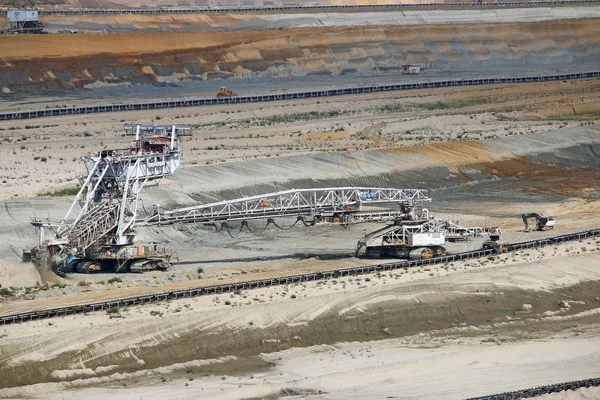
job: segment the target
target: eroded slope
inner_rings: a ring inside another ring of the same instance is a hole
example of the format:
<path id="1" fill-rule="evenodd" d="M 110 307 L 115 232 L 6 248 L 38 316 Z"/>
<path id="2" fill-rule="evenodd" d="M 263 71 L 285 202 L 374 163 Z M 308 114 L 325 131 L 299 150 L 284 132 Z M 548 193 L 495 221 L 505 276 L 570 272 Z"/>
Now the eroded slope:
<path id="1" fill-rule="evenodd" d="M 419 63 L 434 69 L 446 71 L 534 64 L 547 65 L 596 61 L 599 52 L 600 24 L 592 20 L 569 20 L 528 23 L 413 26 L 340 27 L 313 29 L 295 29 L 271 31 L 159 33 L 96 35 L 0 36 L 3 53 L 0 59 L 0 79 L 2 92 L 55 92 L 90 87 L 94 84 L 173 83 L 194 79 L 279 77 L 284 78 L 314 75 L 351 75 L 397 74 L 403 64 Z"/>

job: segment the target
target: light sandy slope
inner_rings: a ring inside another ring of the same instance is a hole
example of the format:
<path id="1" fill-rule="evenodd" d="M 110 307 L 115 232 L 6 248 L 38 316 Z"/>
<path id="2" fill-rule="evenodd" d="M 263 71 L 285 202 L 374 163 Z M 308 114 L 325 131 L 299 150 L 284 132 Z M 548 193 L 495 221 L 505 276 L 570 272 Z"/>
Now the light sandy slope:
<path id="1" fill-rule="evenodd" d="M 369 312 L 383 306 L 394 309 L 419 304 L 435 305 L 462 298 L 466 301 L 483 296 L 492 300 L 501 299 L 504 291 L 524 289 L 544 292 L 549 290 L 600 279 L 600 254 L 589 254 L 569 257 L 560 257 L 507 267 L 481 268 L 416 282 L 409 272 L 397 279 L 386 275 L 358 281 L 347 278 L 329 282 L 251 290 L 247 297 L 223 295 L 181 300 L 122 311 L 125 319 L 111 319 L 109 315 L 101 312 L 52 320 L 50 327 L 48 321 L 35 321 L 21 325 L 6 326 L 1 329 L 0 364 L 13 371 L 31 365 L 43 365 L 60 372 L 51 379 L 71 381 L 66 383 L 0 390 L 1 396 L 28 395 L 51 389 L 72 388 L 118 379 L 132 379 L 135 375 L 106 376 L 126 365 L 135 369 L 143 369 L 149 360 L 144 360 L 139 352 L 152 348 L 160 349 L 168 343 L 194 343 L 186 341 L 192 334 L 207 347 L 221 339 L 210 339 L 211 333 L 234 337 L 237 332 L 266 332 L 309 324 L 322 317 L 335 315 L 343 319 Z M 357 359 L 347 358 L 323 354 L 323 370 L 300 367 L 304 350 L 291 350 L 292 358 L 280 367 L 285 376 L 271 385 L 268 381 L 256 388 L 256 381 L 243 383 L 247 390 L 255 386 L 257 396 L 282 387 L 300 385 L 330 392 L 340 391 L 340 398 L 355 390 L 356 377 L 365 375 L 364 389 L 377 390 L 379 384 L 391 392 L 404 388 L 407 377 L 413 384 L 411 398 L 423 396 L 429 384 L 415 378 L 421 374 L 432 376 L 429 364 L 440 358 L 439 371 L 447 370 L 448 378 L 440 378 L 440 395 L 448 387 L 447 382 L 463 377 L 473 384 L 472 388 L 451 385 L 452 393 L 471 394 L 587 377 L 600 359 L 596 342 L 578 340 L 561 342 L 561 350 L 551 354 L 546 349 L 558 346 L 551 344 L 531 344 L 513 348 L 514 356 L 505 348 L 470 346 L 436 350 L 418 350 L 410 356 L 399 346 L 365 344 L 365 349 L 372 347 L 375 357 L 355 353 L 361 345 L 351 345 L 340 353 L 350 351 Z M 538 321 L 577 322 L 578 318 L 597 319 L 600 314 L 596 308 L 573 316 L 551 304 Z M 475 370 L 488 377 L 506 373 L 502 381 L 490 380 L 477 385 L 478 377 L 467 378 L 472 369 L 460 370 L 473 362 L 479 363 Z M 414 369 L 414 361 L 402 368 L 407 358 L 429 358 L 423 368 Z M 491 326 L 511 328 L 515 322 L 505 318 Z M 373 374 L 364 374 L 365 359 L 370 359 Z M 239 394 L 236 381 L 227 391 L 234 398 Z M 524 372 L 514 372 L 514 363 L 525 363 Z M 485 336 L 488 328 L 483 327 L 470 332 Z M 367 392 L 367 397 L 378 398 L 383 392 Z M 453 334 L 462 335 L 464 329 L 456 327 Z M 581 369 L 572 368 L 574 362 L 581 362 Z M 323 379 L 324 370 L 334 374 Z M 92 378 L 92 380 L 72 381 L 74 378 Z M 224 303 L 223 298 L 233 303 L 233 307 Z M 218 394 L 223 387 L 219 384 L 215 390 Z M 425 338 L 421 344 L 434 343 Z M 564 371 L 558 368 L 559 363 L 565 365 Z M 303 379 L 310 374 L 306 386 Z M 211 384 L 211 378 L 202 381 Z"/>
<path id="2" fill-rule="evenodd" d="M 538 152 L 558 154 L 562 159 L 590 160 L 589 167 L 594 158 L 584 152 L 569 153 L 565 148 L 579 146 L 592 152 L 594 143 L 598 141 L 598 129 L 583 127 L 479 143 L 461 142 L 411 148 L 304 156 L 182 169 L 170 181 L 148 189 L 144 203 L 149 209 L 151 204 L 188 203 L 199 201 L 197 196 L 219 190 L 218 196 L 238 197 L 247 194 L 239 186 L 248 185 L 244 190 L 261 190 L 265 192 L 300 186 L 292 179 L 303 179 L 302 186 L 322 185 L 329 178 L 336 185 L 358 185 L 362 184 L 404 187 L 406 178 L 400 174 L 397 183 L 390 183 L 390 172 L 406 171 L 412 175 L 419 167 L 447 165 L 455 173 L 476 175 L 477 170 L 503 177 L 503 167 L 515 176 L 526 174 L 537 180 L 539 172 L 529 170 L 526 164 L 513 165 L 508 157 L 530 155 Z M 166 273 L 120 275 L 124 283 L 106 284 L 110 277 L 103 275 L 70 277 L 67 288 L 34 292 L 35 300 L 13 301 L 6 299 L 0 306 L 0 314 L 4 314 L 97 301 L 233 281 L 255 279 L 361 265 L 379 261 L 353 258 L 356 241 L 368 231 L 376 229 L 374 225 L 359 225 L 346 228 L 322 226 L 282 231 L 273 228 L 259 234 L 238 235 L 234 238 L 205 229 L 180 230 L 171 227 L 140 230 L 139 241 L 156 240 L 173 247 L 185 262 Z M 514 200 L 521 193 L 508 182 L 489 197 L 485 190 L 476 191 L 477 186 L 469 186 L 469 201 L 458 198 L 445 207 L 446 214 L 441 214 L 439 199 L 446 191 L 448 170 L 442 169 L 435 175 L 431 173 L 418 180 L 416 185 L 443 189 L 430 192 L 435 201 L 430 208 L 437 216 L 459 221 L 466 226 L 501 226 L 506 240 L 516 242 L 598 227 L 599 203 L 591 198 L 542 201 L 543 197 L 536 198 L 536 206 Z M 1 233 L 0 258 L 7 262 L 0 264 L 0 283 L 6 287 L 17 286 L 32 287 L 42 279 L 32 266 L 19 263 L 20 251 L 37 243 L 36 230 L 28 222 L 33 215 L 61 219 L 71 203 L 68 198 L 57 200 L 49 199 L 23 199 L 7 201 L 0 209 Z M 520 215 L 528 209 L 558 218 L 559 223 L 554 231 L 523 233 Z M 565 178 L 569 192 L 556 192 L 561 196 L 572 196 L 574 186 L 581 184 L 582 193 L 593 193 L 595 181 L 588 179 L 571 180 L 586 171 L 578 170 Z M 475 240 L 466 247 L 447 247 L 451 253 L 480 247 L 482 240 Z M 555 183 L 566 169 L 557 169 L 546 179 Z M 318 260 L 318 255 L 343 255 L 339 259 Z M 205 268 L 206 274 L 198 281 L 196 272 L 198 267 Z M 462 165 L 478 162 L 492 163 L 488 166 Z M 90 286 L 77 285 L 81 281 L 98 283 Z M 478 192 L 486 195 L 486 202 L 479 201 Z M 376 180 L 377 175 L 387 177 L 387 181 Z M 57 299 L 61 294 L 80 292 Z M 508 160 L 504 167 L 496 160 Z M 196 199 L 189 198 L 189 193 L 196 193 Z M 73 154 L 82 150 L 73 148 Z"/>
<path id="3" fill-rule="evenodd" d="M 477 340 L 463 340 L 444 344 L 425 342 L 421 338 L 384 340 L 364 343 L 342 343 L 331 346 L 318 346 L 296 349 L 270 354 L 266 358 L 278 362 L 277 368 L 269 372 L 238 378 L 233 377 L 223 380 L 219 377 L 208 377 L 191 382 L 181 378 L 165 384 L 128 388 L 109 387 L 73 390 L 35 398 L 72 400 L 84 397 L 89 400 L 117 396 L 122 399 L 158 398 L 165 399 L 194 399 L 198 397 L 216 399 L 240 399 L 280 393 L 287 387 L 292 392 L 305 394 L 296 398 L 343 400 L 350 398 L 373 399 L 461 399 L 478 395 L 483 395 L 596 376 L 598 372 L 597 366 L 600 361 L 600 338 L 594 335 L 579 337 L 562 337 L 531 342 L 483 345 Z M 586 399 L 580 395 L 588 394 L 588 399 L 598 399 L 599 389 L 547 396 L 547 400 Z"/>
<path id="4" fill-rule="evenodd" d="M 596 387 L 591 388 L 581 389 L 574 391 L 568 391 L 557 393 L 548 394 L 548 395 L 539 396 L 538 400 L 596 400 L 600 398 L 600 388 Z"/>
<path id="5" fill-rule="evenodd" d="M 152 31 L 212 31 L 257 30 L 312 27 L 355 26 L 394 25 L 417 25 L 483 23 L 534 22 L 563 19 L 600 18 L 600 7 L 590 6 L 588 7 L 543 7 L 512 9 L 444 10 L 413 10 L 380 12 L 322 13 L 256 14 L 174 14 L 146 15 L 86 15 L 82 16 L 64 15 L 44 16 L 44 22 L 50 32 L 72 29 L 82 32 L 129 32 Z"/>

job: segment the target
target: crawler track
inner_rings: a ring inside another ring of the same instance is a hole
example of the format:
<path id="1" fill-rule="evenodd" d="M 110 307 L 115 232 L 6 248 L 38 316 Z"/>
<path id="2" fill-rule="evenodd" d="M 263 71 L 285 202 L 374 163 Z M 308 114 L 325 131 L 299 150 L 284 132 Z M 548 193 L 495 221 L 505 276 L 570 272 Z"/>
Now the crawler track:
<path id="1" fill-rule="evenodd" d="M 0 325 L 16 323 L 67 315 L 83 313 L 117 307 L 125 307 L 174 299 L 221 293 L 287 284 L 371 273 L 375 272 L 396 270 L 402 268 L 412 268 L 416 267 L 491 256 L 495 254 L 493 250 L 475 250 L 436 258 L 419 260 L 406 260 L 366 266 L 360 266 L 330 270 L 319 272 L 248 281 L 228 284 L 206 286 L 183 290 L 177 290 L 116 300 L 49 309 L 0 316 Z M 590 230 L 535 240 L 510 244 L 508 248 L 508 252 L 551 245 L 593 237 L 600 235 L 600 228 Z"/>
<path id="2" fill-rule="evenodd" d="M 580 388 L 595 387 L 600 386 L 600 378 L 592 378 L 584 380 L 574 381 L 542 386 L 533 388 L 496 394 L 470 398 L 465 400 L 507 400 L 527 398 L 537 397 L 545 394 L 554 393 L 570 390 L 576 390 Z"/>
<path id="3" fill-rule="evenodd" d="M 568 74 L 516 77 L 507 77 L 468 79 L 460 79 L 396 84 L 361 87 L 354 87 L 316 91 L 272 94 L 251 96 L 240 96 L 225 98 L 208 98 L 167 101 L 144 103 L 128 103 L 122 104 L 48 109 L 31 111 L 0 113 L 0 120 L 18 120 L 56 116 L 86 114 L 143 110 L 204 106 L 220 104 L 233 104 L 277 101 L 310 98 L 319 98 L 346 95 L 433 88 L 498 84 L 543 82 L 591 78 L 600 77 L 600 70 Z"/>

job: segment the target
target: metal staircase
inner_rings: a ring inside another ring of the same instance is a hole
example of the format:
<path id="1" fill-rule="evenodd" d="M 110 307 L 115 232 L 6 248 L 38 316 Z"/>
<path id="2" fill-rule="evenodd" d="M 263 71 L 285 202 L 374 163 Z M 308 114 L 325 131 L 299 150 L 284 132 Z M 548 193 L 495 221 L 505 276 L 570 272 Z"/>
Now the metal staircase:
<path id="1" fill-rule="evenodd" d="M 67 236 L 69 244 L 75 248 L 84 251 L 92 245 L 105 237 L 114 230 L 117 225 L 119 216 L 119 205 L 114 203 L 101 203 L 93 208 L 71 228 Z"/>
<path id="2" fill-rule="evenodd" d="M 136 136 L 128 148 L 105 150 L 81 157 L 82 170 L 79 177 L 81 184 L 81 188 L 62 221 L 58 222 L 45 221 L 34 219 L 31 224 L 39 227 L 42 243 L 45 228 L 49 228 L 55 232 L 55 237 L 48 242 L 49 246 L 57 246 L 73 255 L 83 256 L 92 245 L 122 246 L 132 244 L 134 237 L 132 229 L 137 217 L 137 210 L 140 192 L 148 181 L 158 180 L 173 173 L 180 166 L 181 144 L 181 136 L 188 135 L 191 128 L 187 125 L 158 126 L 154 125 L 124 125 L 125 130 Z"/>

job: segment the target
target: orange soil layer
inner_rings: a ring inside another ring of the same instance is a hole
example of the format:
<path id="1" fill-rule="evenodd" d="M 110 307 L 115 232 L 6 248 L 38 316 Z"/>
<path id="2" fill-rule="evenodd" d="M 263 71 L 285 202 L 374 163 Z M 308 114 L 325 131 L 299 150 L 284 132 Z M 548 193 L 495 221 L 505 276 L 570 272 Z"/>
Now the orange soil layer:
<path id="1" fill-rule="evenodd" d="M 72 58 L 103 55 L 136 56 L 142 54 L 172 53 L 194 51 L 203 51 L 197 54 L 198 60 L 210 58 L 214 61 L 234 61 L 270 58 L 268 52 L 275 56 L 281 56 L 284 49 L 295 49 L 290 57 L 302 57 L 301 48 L 318 47 L 330 47 L 334 45 L 347 45 L 352 46 L 361 43 L 397 42 L 406 46 L 406 50 L 422 48 L 423 42 L 432 40 L 441 51 L 452 54 L 450 41 L 464 43 L 468 50 L 483 57 L 485 53 L 509 49 L 513 52 L 521 50 L 542 51 L 547 48 L 569 48 L 578 44 L 582 46 L 595 46 L 600 40 L 600 25 L 594 20 L 562 21 L 535 23 L 477 24 L 465 25 L 408 26 L 350 27 L 304 28 L 283 30 L 230 32 L 189 32 L 69 35 L 14 35 L 0 36 L 1 59 L 5 62 L 4 68 L 10 67 L 9 62 L 17 60 L 51 58 Z"/>
<path id="2" fill-rule="evenodd" d="M 562 20 L 533 23 L 480 24 L 454 25 L 305 28 L 280 30 L 221 32 L 185 32 L 63 35 L 7 35 L 0 37 L 0 90 L 5 93 L 16 92 L 51 92 L 87 88 L 96 83 L 103 84 L 177 82 L 193 79 L 205 80 L 234 77 L 242 79 L 320 75 L 367 74 L 380 69 L 399 69 L 401 64 L 416 63 L 464 70 L 485 68 L 489 65 L 575 63 L 579 61 L 586 62 L 600 55 L 600 25 L 594 20 Z"/>
<path id="3" fill-rule="evenodd" d="M 60 4 L 49 7 L 47 1 L 43 0 L 30 0 L 29 3 L 38 5 L 38 9 L 59 9 L 82 8 L 100 9 L 103 8 L 155 8 L 179 6 L 184 7 L 223 7 L 223 2 L 218 0 L 105 0 L 65 0 Z M 266 2 L 262 0 L 255 0 L 250 3 L 243 0 L 229 0 L 226 6 L 233 7 L 264 6 L 333 5 L 396 4 L 418 4 L 426 2 L 422 0 L 317 0 L 308 2 L 301 0 L 275 0 Z M 438 3 L 471 2 L 471 0 L 431 0 L 426 3 Z M 492 0 L 485 0 L 484 3 L 491 2 L 495 2 Z"/>

